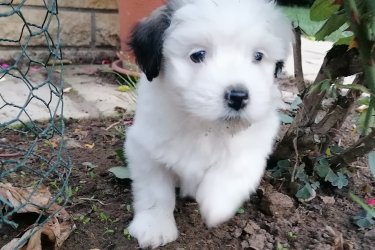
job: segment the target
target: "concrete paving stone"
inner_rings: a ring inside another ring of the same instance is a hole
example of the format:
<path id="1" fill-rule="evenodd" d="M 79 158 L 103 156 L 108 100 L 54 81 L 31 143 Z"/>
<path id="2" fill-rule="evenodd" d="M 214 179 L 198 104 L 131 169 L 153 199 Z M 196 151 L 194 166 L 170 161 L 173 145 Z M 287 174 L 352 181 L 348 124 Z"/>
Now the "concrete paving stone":
<path id="1" fill-rule="evenodd" d="M 15 119 L 19 119 L 25 122 L 33 120 L 47 120 L 55 113 L 61 116 L 61 109 L 63 104 L 64 118 L 90 118 L 112 116 L 116 115 L 115 107 L 120 107 L 129 111 L 134 110 L 134 102 L 130 93 L 123 92 L 119 92 L 116 85 L 108 82 L 105 78 L 84 74 L 88 67 L 95 71 L 98 67 L 89 66 L 67 66 L 64 70 L 64 75 L 65 87 L 72 87 L 71 91 L 64 94 L 63 103 L 59 100 L 58 96 L 54 95 L 48 85 L 44 85 L 34 90 L 30 90 L 26 83 L 19 79 L 9 76 L 3 77 L 0 81 L 0 123 L 5 123 L 13 121 Z M 35 85 L 40 84 L 37 77 L 34 78 L 36 80 Z"/>
<path id="2" fill-rule="evenodd" d="M 314 81 L 317 74 L 318 73 L 325 56 L 326 52 L 332 47 L 333 42 L 321 41 L 313 41 L 302 37 L 301 41 L 302 51 L 302 63 L 304 76 L 305 80 L 310 81 Z M 294 76 L 294 65 L 293 54 L 291 53 L 285 64 L 285 71 L 287 75 Z"/>

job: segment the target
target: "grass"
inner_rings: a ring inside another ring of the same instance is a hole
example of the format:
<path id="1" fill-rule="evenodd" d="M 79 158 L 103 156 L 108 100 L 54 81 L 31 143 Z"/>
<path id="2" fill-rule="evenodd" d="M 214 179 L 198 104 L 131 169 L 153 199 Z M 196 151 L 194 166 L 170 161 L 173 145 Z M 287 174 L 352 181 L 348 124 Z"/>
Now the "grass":
<path id="1" fill-rule="evenodd" d="M 321 27 L 324 23 L 324 21 L 322 22 L 315 22 L 310 20 L 310 12 L 309 8 L 297 7 L 281 7 L 281 8 L 284 13 L 295 25 L 299 25 L 306 34 L 307 38 L 314 40 L 314 35 Z M 348 36 L 343 33 L 346 28 L 344 25 L 341 29 L 333 33 L 324 40 L 329 41 L 335 42 L 337 41 L 344 36 Z"/>

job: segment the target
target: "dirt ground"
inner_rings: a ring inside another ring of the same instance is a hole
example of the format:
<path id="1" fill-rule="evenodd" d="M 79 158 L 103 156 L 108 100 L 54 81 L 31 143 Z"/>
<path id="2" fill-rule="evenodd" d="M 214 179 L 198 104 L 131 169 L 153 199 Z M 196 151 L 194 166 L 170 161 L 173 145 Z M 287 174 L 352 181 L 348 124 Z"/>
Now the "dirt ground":
<path id="1" fill-rule="evenodd" d="M 271 178 L 270 170 L 266 173 L 256 194 L 251 195 L 250 201 L 245 203 L 232 220 L 216 228 L 209 229 L 203 224 L 196 201 L 178 198 L 175 213 L 179 234 L 178 240 L 159 249 L 270 249 L 284 250 L 291 249 L 375 249 L 375 236 L 353 224 L 352 218 L 360 209 L 348 196 L 349 190 L 364 198 L 375 197 L 374 182 L 363 158 L 353 165 L 357 173 L 351 178 L 349 186 L 341 190 L 322 187 L 318 192 L 317 197 L 308 203 L 300 203 L 288 187 L 288 180 Z M 115 166 L 121 166 L 122 162 L 115 152 L 122 148 L 124 137 L 123 129 L 130 119 L 121 116 L 117 118 L 89 120 L 66 120 L 66 140 L 73 166 L 70 183 L 73 194 L 71 202 L 67 205 L 66 209 L 74 219 L 77 228 L 63 245 L 63 250 L 84 249 L 137 249 L 137 242 L 126 233 L 126 228 L 133 216 L 131 205 L 132 201 L 130 181 L 117 179 L 108 169 Z M 15 232 L 5 232 L 0 230 L 0 246 L 6 243 Z M 350 144 L 350 124 L 342 129 L 341 135 Z"/>

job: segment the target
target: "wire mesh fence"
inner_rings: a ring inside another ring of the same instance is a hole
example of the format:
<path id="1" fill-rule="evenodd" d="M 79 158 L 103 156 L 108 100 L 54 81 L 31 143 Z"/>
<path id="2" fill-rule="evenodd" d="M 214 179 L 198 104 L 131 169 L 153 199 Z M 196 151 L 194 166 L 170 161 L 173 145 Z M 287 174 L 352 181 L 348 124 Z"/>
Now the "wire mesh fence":
<path id="1" fill-rule="evenodd" d="M 16 219 L 16 215 L 24 212 L 30 207 L 36 208 L 40 213 L 28 227 L 28 233 L 14 246 L 15 250 L 31 237 L 42 225 L 46 223 L 62 209 L 55 204 L 64 205 L 69 197 L 68 179 L 71 171 L 71 163 L 65 149 L 64 142 L 62 57 L 59 34 L 60 28 L 57 0 L 44 0 L 43 15 L 36 16 L 30 13 L 30 9 L 26 5 L 26 0 L 0 0 L 0 26 L 14 31 L 18 34 L 7 32 L 0 32 L 0 233 L 20 230 L 20 226 Z M 18 51 L 11 61 L 1 61 L 1 51 L 5 48 L 12 48 Z M 10 186 L 26 190 L 17 202 L 9 198 Z M 43 204 L 37 200 L 41 195 L 41 191 L 47 189 L 52 194 Z M 32 51 L 36 48 L 44 51 L 37 55 Z"/>

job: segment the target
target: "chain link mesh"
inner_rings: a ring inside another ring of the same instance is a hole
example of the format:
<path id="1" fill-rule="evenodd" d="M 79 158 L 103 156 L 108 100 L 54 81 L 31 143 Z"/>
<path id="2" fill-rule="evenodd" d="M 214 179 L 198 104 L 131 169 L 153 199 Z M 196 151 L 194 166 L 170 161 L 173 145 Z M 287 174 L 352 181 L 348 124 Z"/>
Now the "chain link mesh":
<path id="1" fill-rule="evenodd" d="M 17 36 L 12 35 L 8 32 L 0 33 L 0 49 L 12 48 L 18 51 L 10 62 L 1 62 L 0 67 L 0 183 L 8 183 L 21 188 L 32 187 L 34 191 L 27 198 L 27 202 L 14 207 L 0 194 L 0 228 L 6 225 L 14 228 L 18 226 L 13 217 L 24 207 L 30 203 L 35 193 L 42 187 L 48 187 L 52 193 L 52 198 L 47 206 L 40 209 L 47 212 L 54 203 L 64 205 L 69 197 L 68 179 L 71 171 L 71 163 L 66 151 L 64 142 L 62 56 L 60 42 L 60 24 L 58 16 L 57 0 L 43 0 L 44 6 L 38 10 L 44 14 L 35 16 L 35 9 L 26 7 L 26 0 L 12 1 L 0 0 L 0 25 L 6 25 L 17 32 Z M 36 230 L 52 216 L 45 214 L 40 215 L 32 226 Z M 22 90 L 23 96 L 15 92 Z M 36 54 L 34 49 L 38 49 L 41 53 Z M 32 235 L 28 235 L 25 241 Z"/>

